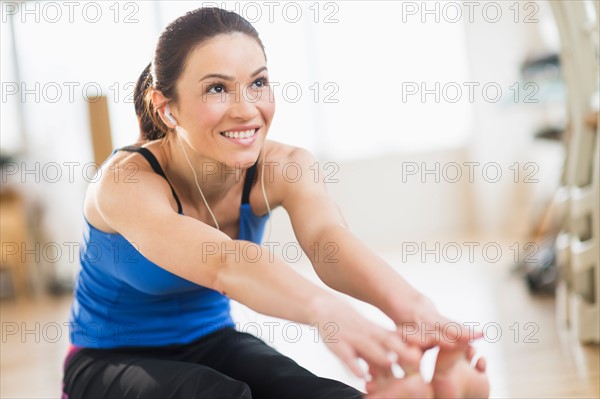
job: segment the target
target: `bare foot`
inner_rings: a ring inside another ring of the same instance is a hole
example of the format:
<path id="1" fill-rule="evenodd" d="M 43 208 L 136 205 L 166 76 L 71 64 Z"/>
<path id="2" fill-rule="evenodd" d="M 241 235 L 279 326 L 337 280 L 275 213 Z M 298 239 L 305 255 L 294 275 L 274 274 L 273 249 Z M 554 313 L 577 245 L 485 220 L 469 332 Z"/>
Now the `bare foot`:
<path id="1" fill-rule="evenodd" d="M 433 387 L 435 398 L 489 398 L 489 383 L 485 373 L 486 364 L 484 359 L 479 359 L 474 367 L 471 366 L 471 361 L 475 354 L 475 349 L 471 346 L 466 347 L 462 346 L 458 346 L 454 348 L 441 348 L 437 357 L 434 374 L 431 383 Z"/>
<path id="2" fill-rule="evenodd" d="M 384 374 L 386 375 L 378 374 L 372 375 L 373 379 L 367 383 L 366 387 L 368 394 L 364 399 L 383 399 L 414 398 L 433 399 L 433 390 L 431 386 L 425 382 L 419 373 L 411 374 L 399 379 L 394 377 L 391 372 Z"/>

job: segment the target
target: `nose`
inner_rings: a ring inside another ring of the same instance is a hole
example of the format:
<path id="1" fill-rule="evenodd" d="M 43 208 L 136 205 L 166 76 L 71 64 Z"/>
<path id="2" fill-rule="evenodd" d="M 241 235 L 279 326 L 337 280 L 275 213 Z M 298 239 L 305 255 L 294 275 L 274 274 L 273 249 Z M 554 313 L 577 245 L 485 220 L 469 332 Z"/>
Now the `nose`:
<path id="1" fill-rule="evenodd" d="M 257 102 L 255 98 L 252 97 L 252 93 L 248 93 L 243 89 L 238 91 L 234 97 L 233 95 L 232 103 L 230 109 L 230 116 L 233 118 L 243 120 L 250 120 L 255 118 L 258 113 L 258 109 L 256 105 Z"/>

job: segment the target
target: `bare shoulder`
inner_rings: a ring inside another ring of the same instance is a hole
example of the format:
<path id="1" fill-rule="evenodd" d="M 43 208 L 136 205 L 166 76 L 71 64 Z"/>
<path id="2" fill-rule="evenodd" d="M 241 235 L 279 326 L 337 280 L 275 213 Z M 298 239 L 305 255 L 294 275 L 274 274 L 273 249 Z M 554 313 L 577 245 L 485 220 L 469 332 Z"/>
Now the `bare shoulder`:
<path id="1" fill-rule="evenodd" d="M 278 166 L 285 165 L 286 162 L 295 162 L 303 165 L 307 162 L 314 162 L 315 158 L 310 151 L 304 148 L 290 145 L 274 141 L 268 141 L 267 146 L 266 162 L 278 162 Z"/>
<path id="2" fill-rule="evenodd" d="M 287 183 L 291 181 L 298 181 L 305 177 L 317 160 L 314 155 L 306 149 L 299 147 L 277 142 L 269 141 L 267 145 L 267 150 L 265 162 L 265 173 L 268 174 L 269 181 L 278 185 Z"/>
<path id="3" fill-rule="evenodd" d="M 95 179 L 90 184 L 85 195 L 84 206 L 84 214 L 86 218 L 94 227 L 109 233 L 120 232 L 123 223 L 127 223 L 136 215 L 146 212 L 158 211 L 162 208 L 176 210 L 176 205 L 166 181 L 154 172 L 146 159 L 138 153 L 121 151 L 116 153 L 106 161 L 98 171 Z M 162 154 L 155 148 L 147 146 L 161 164 Z M 152 197 L 152 201 L 147 200 Z"/>
<path id="4" fill-rule="evenodd" d="M 316 158 L 311 152 L 303 148 L 274 141 L 268 141 L 266 154 L 264 164 L 262 158 L 259 163 L 259 170 L 264 170 L 264 179 L 265 187 L 270 203 L 273 207 L 281 205 L 287 195 L 294 190 L 299 189 L 303 186 L 310 185 L 314 172 L 313 168 L 316 163 Z M 258 200 L 258 194 L 256 194 L 257 198 L 257 203 L 262 203 L 262 200 Z M 258 207 L 260 213 L 263 207 Z M 261 190 L 253 190 L 257 192 Z"/>
<path id="5" fill-rule="evenodd" d="M 269 176 L 269 183 L 272 195 L 276 200 L 276 205 L 281 206 L 289 215 L 296 237 L 306 244 L 315 242 L 320 231 L 327 226 L 347 226 L 338 206 L 328 193 L 325 183 L 332 177 L 331 171 L 327 170 L 326 163 L 322 163 L 308 150 L 301 148 L 277 143 L 273 145 L 273 153 L 267 153 L 266 165 L 269 161 L 273 163 Z"/>

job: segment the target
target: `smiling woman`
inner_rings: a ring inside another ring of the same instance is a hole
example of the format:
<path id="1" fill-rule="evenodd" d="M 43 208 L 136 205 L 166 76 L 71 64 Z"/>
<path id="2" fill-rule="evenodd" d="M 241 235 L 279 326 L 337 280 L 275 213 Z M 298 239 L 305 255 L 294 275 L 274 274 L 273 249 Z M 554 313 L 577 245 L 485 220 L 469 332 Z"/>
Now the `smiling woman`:
<path id="1" fill-rule="evenodd" d="M 235 330 L 230 311 L 231 298 L 261 313 L 319 327 L 322 338 L 330 336 L 329 326 L 336 325 L 336 337 L 323 341 L 358 377 L 366 377 L 356 361 L 362 359 L 367 362 L 372 379 L 365 388 L 376 397 L 426 397 L 435 396 L 484 397 L 489 393 L 482 359 L 472 368 L 469 364 L 474 355 L 468 340 L 481 337 L 481 333 L 468 333 L 439 314 L 433 305 L 352 234 L 323 184 L 310 178 L 316 160 L 308 151 L 266 140 L 275 109 L 262 43 L 253 27 L 238 14 L 215 8 L 200 8 L 175 20 L 161 33 L 151 65 L 141 75 L 135 102 L 145 144 L 116 149 L 101 167 L 102 178 L 88 186 L 84 202 L 85 229 L 81 255 L 81 266 L 71 312 L 71 348 L 65 362 L 64 393 L 66 397 L 206 398 L 259 397 L 294 398 L 359 398 L 364 394 L 340 382 L 316 376 L 255 337 Z M 278 207 L 286 209 L 300 244 L 323 282 L 332 288 L 378 307 L 396 323 L 398 331 L 389 331 L 364 318 L 343 300 L 302 278 L 260 244 L 271 209 Z M 426 385 L 418 371 L 422 350 L 439 345 L 441 349 L 432 383 Z M 290 182 L 282 171 L 290 163 L 301 169 L 300 178 Z M 397 362 L 407 374 L 403 379 L 395 379 L 390 368 Z M 122 171 L 136 170 L 134 180 L 124 179 Z"/>
<path id="2" fill-rule="evenodd" d="M 219 34 L 192 49 L 186 60 L 187 65 L 174 86 L 157 76 L 156 90 L 152 91 L 152 101 L 159 111 L 168 103 L 172 119 L 167 122 L 172 126 L 177 125 L 178 133 L 197 154 L 203 157 L 205 162 L 214 162 L 234 168 L 240 165 L 251 165 L 256 162 L 274 113 L 273 97 L 269 94 L 268 78 L 265 57 L 258 39 L 241 32 Z M 161 90 L 163 85 L 170 90 Z M 224 53 L 223 48 L 232 49 Z M 155 65 L 155 70 L 159 70 L 159 66 Z M 150 111 L 148 115 L 157 115 Z"/>

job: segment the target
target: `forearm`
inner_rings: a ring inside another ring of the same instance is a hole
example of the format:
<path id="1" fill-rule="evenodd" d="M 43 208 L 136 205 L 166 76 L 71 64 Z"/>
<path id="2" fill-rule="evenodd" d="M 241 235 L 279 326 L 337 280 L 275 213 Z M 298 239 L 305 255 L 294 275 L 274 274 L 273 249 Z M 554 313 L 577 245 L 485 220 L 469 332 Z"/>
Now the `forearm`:
<path id="1" fill-rule="evenodd" d="M 371 304 L 396 320 L 402 318 L 398 313 L 400 309 L 406 309 L 406 304 L 411 304 L 424 299 L 423 295 L 413 287 L 384 261 L 347 229 L 340 226 L 334 226 L 324 230 L 320 236 L 318 242 L 319 252 L 309 250 L 311 259 L 318 275 L 325 284 L 334 289 Z"/>
<path id="2" fill-rule="evenodd" d="M 233 241 L 229 244 L 237 247 L 227 253 L 228 258 L 218 274 L 215 287 L 218 291 L 258 312 L 268 315 L 294 321 L 305 324 L 311 324 L 320 320 L 320 308 L 326 304 L 332 304 L 340 300 L 306 279 L 294 271 L 283 261 L 271 255 L 267 249 L 252 243 L 244 241 Z"/>

